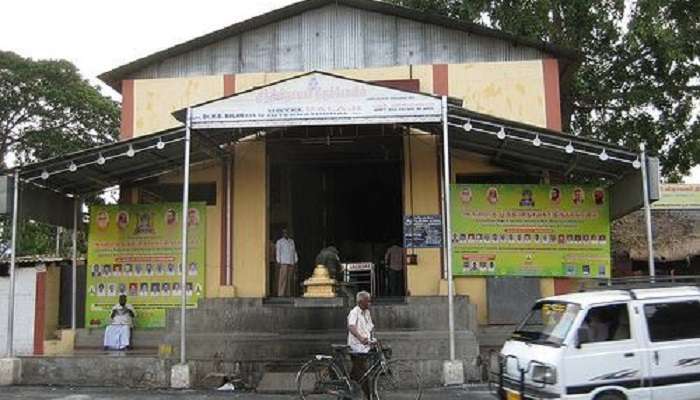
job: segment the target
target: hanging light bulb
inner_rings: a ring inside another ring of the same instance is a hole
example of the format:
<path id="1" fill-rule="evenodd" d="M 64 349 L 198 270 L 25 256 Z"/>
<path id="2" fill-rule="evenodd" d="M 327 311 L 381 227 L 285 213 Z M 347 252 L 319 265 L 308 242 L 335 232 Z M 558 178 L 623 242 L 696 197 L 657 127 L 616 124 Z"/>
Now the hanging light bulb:
<path id="1" fill-rule="evenodd" d="M 504 127 L 500 127 L 500 128 L 497 134 L 497 138 L 501 140 L 507 139 L 506 138 L 506 133 Z"/>
<path id="2" fill-rule="evenodd" d="M 463 126 L 463 129 L 468 132 L 472 130 L 472 126 L 471 122 L 467 121 Z"/>
<path id="3" fill-rule="evenodd" d="M 100 165 L 104 165 L 106 161 L 106 160 L 100 152 L 98 159 L 96 161 L 97 164 Z"/>
<path id="4" fill-rule="evenodd" d="M 574 151 L 575 150 L 571 142 L 569 142 L 565 148 L 565 152 L 568 154 L 572 154 Z"/>
<path id="5" fill-rule="evenodd" d="M 609 158 L 608 154 L 606 152 L 604 148 L 598 157 L 602 161 L 607 161 Z"/>
<path id="6" fill-rule="evenodd" d="M 68 168 L 70 172 L 76 172 L 77 170 L 77 165 L 73 162 L 71 162 Z"/>
<path id="7" fill-rule="evenodd" d="M 127 149 L 126 155 L 129 157 L 134 157 L 135 153 L 135 151 L 132 145 L 130 145 L 128 151 Z"/>
<path id="8" fill-rule="evenodd" d="M 641 163 L 638 157 L 632 162 L 632 164 L 633 168 L 638 169 L 641 167 Z"/>
<path id="9" fill-rule="evenodd" d="M 46 180 L 49 178 L 50 174 L 47 172 L 49 171 L 43 170 L 40 176 L 41 176 L 41 179 Z"/>
<path id="10" fill-rule="evenodd" d="M 538 134 L 537 134 L 534 139 L 532 143 L 533 145 L 537 147 L 541 146 L 542 142 L 540 139 Z"/>
<path id="11" fill-rule="evenodd" d="M 156 147 L 159 151 L 160 150 L 164 149 L 165 145 L 165 142 L 162 141 L 162 139 L 159 139 L 156 145 Z"/>

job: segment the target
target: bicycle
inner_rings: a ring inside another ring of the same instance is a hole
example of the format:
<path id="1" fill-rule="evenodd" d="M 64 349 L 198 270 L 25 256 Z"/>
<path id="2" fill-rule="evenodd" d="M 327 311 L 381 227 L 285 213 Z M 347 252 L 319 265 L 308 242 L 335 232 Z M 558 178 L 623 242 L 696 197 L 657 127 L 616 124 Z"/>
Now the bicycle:
<path id="1" fill-rule="evenodd" d="M 354 381 L 350 377 L 345 364 L 346 355 L 350 354 L 348 345 L 331 345 L 334 355 L 316 355 L 302 366 L 297 374 L 296 380 L 297 390 L 301 400 L 332 399 L 364 399 L 362 388 L 364 384 L 370 385 L 372 398 L 376 400 L 385 400 L 390 398 L 389 393 L 404 392 L 410 392 L 409 397 L 401 396 L 413 400 L 420 400 L 422 393 L 420 378 L 412 363 L 401 360 L 391 360 L 391 348 L 382 346 L 380 342 L 375 341 L 371 352 L 366 355 L 371 358 L 368 369 L 358 381 Z"/>

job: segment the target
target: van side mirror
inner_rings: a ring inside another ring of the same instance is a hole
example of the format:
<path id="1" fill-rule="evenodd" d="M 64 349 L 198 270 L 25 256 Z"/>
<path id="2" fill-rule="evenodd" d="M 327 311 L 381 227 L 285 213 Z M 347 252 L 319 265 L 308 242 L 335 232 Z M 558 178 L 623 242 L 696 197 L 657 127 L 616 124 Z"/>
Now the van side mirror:
<path id="1" fill-rule="evenodd" d="M 580 327 L 577 331 L 576 344 L 575 348 L 580 349 L 582 344 L 590 342 L 590 330 L 585 327 Z"/>

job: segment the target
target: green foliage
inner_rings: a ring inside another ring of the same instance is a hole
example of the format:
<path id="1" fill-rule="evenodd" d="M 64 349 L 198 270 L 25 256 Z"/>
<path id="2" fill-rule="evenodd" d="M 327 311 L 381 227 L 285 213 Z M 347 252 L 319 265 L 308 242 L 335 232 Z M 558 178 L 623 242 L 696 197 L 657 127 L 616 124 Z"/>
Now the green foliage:
<path id="1" fill-rule="evenodd" d="M 0 154 L 5 162 L 9 153 L 15 154 L 18 165 L 52 157 L 117 140 L 120 114 L 118 104 L 100 93 L 99 89 L 81 77 L 76 67 L 66 60 L 31 60 L 10 52 L 0 52 Z"/>
<path id="2" fill-rule="evenodd" d="M 580 65 L 569 81 L 562 81 L 561 93 L 563 129 L 578 135 L 597 138 L 635 149 L 644 141 L 652 153 L 660 156 L 664 178 L 675 181 L 687 174 L 692 166 L 700 163 L 700 123 L 694 115 L 697 111 L 700 87 L 700 3 L 696 0 L 580 0 L 390 0 L 390 2 L 473 22 L 482 22 L 495 28 L 579 51 L 581 55 Z"/>
<path id="3" fill-rule="evenodd" d="M 31 60 L 10 52 L 0 51 L 0 155 L 5 165 L 10 155 L 14 156 L 14 163 L 20 165 L 115 141 L 118 137 L 120 114 L 118 103 L 101 94 L 98 88 L 82 78 L 75 66 L 66 60 Z M 34 221 L 23 221 L 18 228 L 19 242 L 18 255 L 54 253 L 56 228 Z M 0 249 L 5 253 L 9 245 L 10 229 L 9 218 L 0 219 Z M 61 242 L 70 245 L 70 239 Z"/>

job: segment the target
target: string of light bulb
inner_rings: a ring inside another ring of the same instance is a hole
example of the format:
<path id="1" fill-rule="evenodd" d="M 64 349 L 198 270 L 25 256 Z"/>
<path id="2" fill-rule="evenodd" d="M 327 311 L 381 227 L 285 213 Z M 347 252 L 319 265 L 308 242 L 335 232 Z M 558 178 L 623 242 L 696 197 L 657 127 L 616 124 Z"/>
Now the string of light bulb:
<path id="1" fill-rule="evenodd" d="M 127 149 L 123 152 L 115 155 L 104 156 L 102 152 L 99 152 L 96 159 L 78 164 L 73 160 L 69 161 L 66 167 L 64 168 L 51 171 L 44 169 L 39 176 L 28 178 L 25 181 L 30 182 L 40 180 L 47 180 L 52 176 L 68 172 L 72 173 L 76 172 L 80 169 L 88 166 L 95 165 L 103 166 L 109 161 L 114 159 L 126 157 L 128 158 L 132 158 L 141 152 L 153 149 L 159 150 L 163 150 L 167 145 L 185 140 L 183 137 L 168 140 L 164 140 L 160 137 L 156 143 L 140 148 L 136 149 L 133 144 L 129 144 Z"/>
<path id="2" fill-rule="evenodd" d="M 448 117 L 462 121 L 459 123 L 449 121 L 448 125 L 452 127 L 461 129 L 467 132 L 478 132 L 488 134 L 496 137 L 500 140 L 515 140 L 529 143 L 536 147 L 543 147 L 552 148 L 564 151 L 567 155 L 576 153 L 596 157 L 601 161 L 614 161 L 632 165 L 633 168 L 638 169 L 642 166 L 638 155 L 634 161 L 609 154 L 605 147 L 600 146 L 601 151 L 599 153 L 584 149 L 575 147 L 571 140 L 566 145 L 562 145 L 543 140 L 538 133 L 515 127 L 507 127 L 508 130 L 519 132 L 527 135 L 530 137 L 524 137 L 516 135 L 508 134 L 505 126 L 496 123 L 475 118 L 465 117 L 454 115 Z M 494 128 L 494 130 L 486 129 L 476 126 L 472 123 Z M 595 145 L 588 145 L 594 148 Z"/>

